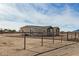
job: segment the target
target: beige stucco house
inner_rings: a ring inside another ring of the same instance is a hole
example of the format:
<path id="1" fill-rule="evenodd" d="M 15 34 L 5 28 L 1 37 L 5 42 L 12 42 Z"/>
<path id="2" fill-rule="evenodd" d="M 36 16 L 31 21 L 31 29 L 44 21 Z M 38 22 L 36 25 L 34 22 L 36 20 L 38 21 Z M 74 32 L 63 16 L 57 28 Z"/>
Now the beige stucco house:
<path id="1" fill-rule="evenodd" d="M 53 35 L 58 36 L 60 31 L 59 27 L 46 26 L 38 26 L 26 25 L 28 26 L 24 26 L 20 28 L 20 32 L 25 33 L 27 33 L 29 35 L 43 35 L 40 33 L 44 33 L 42 34 L 49 36 Z"/>

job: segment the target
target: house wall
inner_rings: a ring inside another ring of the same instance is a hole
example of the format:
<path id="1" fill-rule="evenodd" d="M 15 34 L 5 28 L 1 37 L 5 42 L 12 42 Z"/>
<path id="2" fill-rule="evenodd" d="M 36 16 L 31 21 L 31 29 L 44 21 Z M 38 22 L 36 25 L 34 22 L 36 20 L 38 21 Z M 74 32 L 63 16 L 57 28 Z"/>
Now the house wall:
<path id="1" fill-rule="evenodd" d="M 20 30 L 20 32 L 32 32 L 30 33 L 34 32 L 43 32 L 44 35 L 47 35 L 47 28 L 49 27 L 45 27 L 37 26 L 39 27 L 35 26 L 24 26 L 26 27 L 22 27 Z M 57 32 L 58 27 L 53 27 L 54 33 L 54 35 L 59 35 L 59 32 L 58 34 L 59 31 Z M 35 35 L 39 34 L 40 33 L 38 33 Z M 33 35 L 34 35 L 34 34 L 33 33 Z M 42 34 L 40 34 L 40 35 L 41 35 Z"/>
<path id="2" fill-rule="evenodd" d="M 47 29 L 43 27 L 22 27 L 20 30 L 20 32 L 31 32 L 29 31 L 34 32 L 47 32 Z"/>

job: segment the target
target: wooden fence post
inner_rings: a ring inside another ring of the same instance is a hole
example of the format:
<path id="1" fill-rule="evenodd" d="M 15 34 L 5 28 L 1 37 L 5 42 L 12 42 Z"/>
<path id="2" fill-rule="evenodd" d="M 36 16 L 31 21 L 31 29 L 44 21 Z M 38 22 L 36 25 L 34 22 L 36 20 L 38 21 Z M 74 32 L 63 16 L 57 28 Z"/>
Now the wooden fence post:
<path id="1" fill-rule="evenodd" d="M 75 41 L 76 39 L 76 31 L 75 33 Z"/>
<path id="2" fill-rule="evenodd" d="M 76 31 L 76 39 L 78 42 L 78 33 Z"/>
<path id="3" fill-rule="evenodd" d="M 79 32 L 78 34 L 78 41 L 79 39 Z"/>
<path id="4" fill-rule="evenodd" d="M 41 44 L 42 47 L 43 45 L 43 31 L 42 33 Z"/>
<path id="5" fill-rule="evenodd" d="M 26 35 L 24 35 L 24 51 L 26 48 Z"/>
<path id="6" fill-rule="evenodd" d="M 54 43 L 54 35 L 53 37 L 53 45 Z"/>
<path id="7" fill-rule="evenodd" d="M 61 36 L 61 44 L 62 42 L 62 34 Z"/>
<path id="8" fill-rule="evenodd" d="M 68 31 L 67 34 L 67 42 L 69 40 L 68 37 Z"/>
<path id="9" fill-rule="evenodd" d="M 53 43 L 54 45 L 54 29 L 52 29 L 53 35 L 52 33 Z"/>
<path id="10" fill-rule="evenodd" d="M 52 37 L 53 37 L 53 45 L 54 43 L 54 33 Z"/>
<path id="11" fill-rule="evenodd" d="M 73 33 L 71 33 L 71 38 L 73 41 Z"/>

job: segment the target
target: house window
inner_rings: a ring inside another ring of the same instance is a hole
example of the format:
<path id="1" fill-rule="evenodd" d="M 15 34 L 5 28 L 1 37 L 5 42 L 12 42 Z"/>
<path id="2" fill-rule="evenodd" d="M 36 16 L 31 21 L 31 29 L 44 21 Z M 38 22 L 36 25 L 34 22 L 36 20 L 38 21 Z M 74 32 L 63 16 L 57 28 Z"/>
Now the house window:
<path id="1" fill-rule="evenodd" d="M 49 27 L 47 30 L 47 36 L 52 36 L 54 33 L 54 31 L 52 27 Z"/>

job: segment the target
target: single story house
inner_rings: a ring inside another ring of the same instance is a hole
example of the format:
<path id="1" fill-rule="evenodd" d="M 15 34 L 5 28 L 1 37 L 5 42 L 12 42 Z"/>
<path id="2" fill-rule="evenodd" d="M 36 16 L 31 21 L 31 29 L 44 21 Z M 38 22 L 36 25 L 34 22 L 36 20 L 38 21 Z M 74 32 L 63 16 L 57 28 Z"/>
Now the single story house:
<path id="1" fill-rule="evenodd" d="M 24 26 L 20 28 L 20 32 L 25 33 L 27 33 L 27 35 L 43 35 L 41 34 L 49 36 L 55 35 L 53 36 L 58 36 L 60 31 L 59 27 L 46 26 L 38 26 L 26 25 L 28 26 Z"/>

